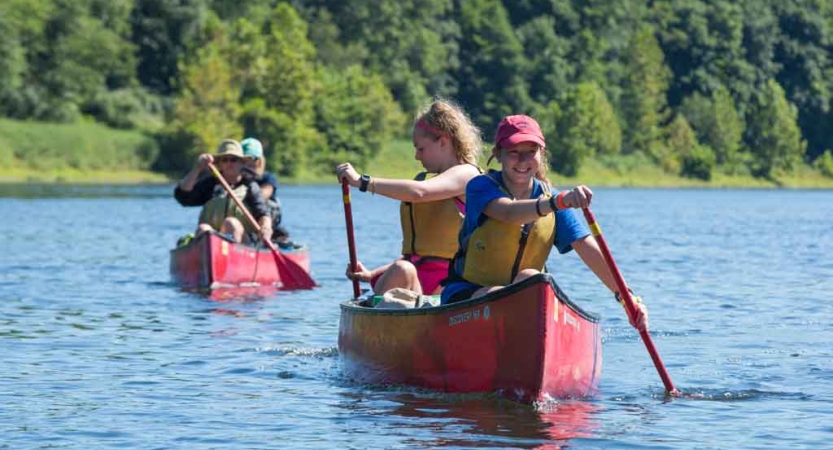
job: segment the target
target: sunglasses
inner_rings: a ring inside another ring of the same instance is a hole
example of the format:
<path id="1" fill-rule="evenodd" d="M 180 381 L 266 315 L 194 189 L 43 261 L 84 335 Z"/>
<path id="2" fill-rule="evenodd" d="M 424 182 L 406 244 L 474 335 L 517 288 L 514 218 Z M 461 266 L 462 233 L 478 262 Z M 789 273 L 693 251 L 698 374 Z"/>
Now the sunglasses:
<path id="1" fill-rule="evenodd" d="M 237 163 L 241 161 L 241 159 L 237 157 L 218 157 L 217 159 L 216 157 L 216 161 L 221 164 L 226 162 Z"/>

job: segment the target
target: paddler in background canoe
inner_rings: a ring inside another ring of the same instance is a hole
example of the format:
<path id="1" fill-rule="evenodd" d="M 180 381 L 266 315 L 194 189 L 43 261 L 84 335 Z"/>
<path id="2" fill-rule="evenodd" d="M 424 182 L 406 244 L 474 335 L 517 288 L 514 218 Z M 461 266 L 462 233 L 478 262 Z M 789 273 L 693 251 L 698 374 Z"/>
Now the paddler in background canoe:
<path id="1" fill-rule="evenodd" d="M 571 208 L 589 207 L 593 194 L 587 186 L 579 186 L 571 190 L 553 194 L 546 173 L 546 144 L 539 125 L 533 118 L 523 115 L 514 115 L 503 118 L 498 127 L 490 159 L 495 158 L 501 163 L 502 169 L 472 178 L 466 189 L 466 216 L 459 237 L 459 248 L 455 256 L 452 270 L 442 292 L 441 303 L 447 304 L 478 297 L 512 283 L 518 282 L 542 271 L 553 246 L 562 254 L 574 249 L 585 263 L 610 290 L 616 293 L 616 284 L 597 242 L 588 229 Z M 641 330 L 648 327 L 647 309 L 639 300 L 637 317 L 630 324 Z"/>
<path id="2" fill-rule="evenodd" d="M 345 162 L 337 166 L 336 173 L 340 180 L 344 180 L 361 191 L 401 201 L 400 216 L 403 241 L 400 259 L 368 271 L 359 261 L 356 272 L 351 273 L 349 266 L 346 274 L 348 278 L 370 283 L 378 296 L 394 288 L 404 288 L 419 294 L 437 294 L 441 292 L 440 281 L 447 276 L 448 267 L 457 247 L 457 238 L 465 207 L 465 187 L 469 180 L 482 172 L 477 166 L 477 159 L 482 147 L 479 130 L 459 106 L 445 99 L 437 99 L 417 114 L 412 133 L 415 157 L 426 169 L 413 179 L 391 179 L 359 174 L 350 163 Z"/>
<path id="3" fill-rule="evenodd" d="M 237 198 L 241 199 L 260 225 L 263 238 L 270 239 L 272 234 L 272 223 L 266 203 L 259 186 L 253 179 L 244 180 L 241 173 L 245 156 L 239 142 L 227 138 L 221 142 L 215 154 L 202 154 L 198 156 L 193 167 L 177 185 L 174 192 L 174 197 L 182 206 L 202 206 L 196 234 L 212 230 L 216 230 L 231 237 L 235 242 L 251 243 L 247 232 L 253 232 L 254 228 L 246 221 L 245 217 L 214 176 L 210 173 L 200 178 L 209 163 L 216 163 L 222 177 L 228 182 Z"/>
<path id="4" fill-rule="evenodd" d="M 283 250 L 292 249 L 297 246 L 291 241 L 288 230 L 282 224 L 282 209 L 280 200 L 277 195 L 278 185 L 278 179 L 276 174 L 266 169 L 266 160 L 262 143 L 257 139 L 249 137 L 240 142 L 245 157 L 244 162 L 243 177 L 252 176 L 259 186 L 267 204 L 272 222 L 273 233 L 272 240 Z"/>

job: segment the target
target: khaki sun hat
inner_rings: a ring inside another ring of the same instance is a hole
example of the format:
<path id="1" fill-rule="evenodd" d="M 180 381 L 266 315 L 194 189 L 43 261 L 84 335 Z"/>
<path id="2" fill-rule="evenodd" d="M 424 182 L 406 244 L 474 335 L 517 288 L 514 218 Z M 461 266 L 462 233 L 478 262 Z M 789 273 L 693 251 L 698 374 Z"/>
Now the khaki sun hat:
<path id="1" fill-rule="evenodd" d="M 242 147 L 240 143 L 235 140 L 231 139 L 224 139 L 219 145 L 214 156 L 216 157 L 225 156 L 235 156 L 239 158 L 250 158 L 245 155 Z"/>

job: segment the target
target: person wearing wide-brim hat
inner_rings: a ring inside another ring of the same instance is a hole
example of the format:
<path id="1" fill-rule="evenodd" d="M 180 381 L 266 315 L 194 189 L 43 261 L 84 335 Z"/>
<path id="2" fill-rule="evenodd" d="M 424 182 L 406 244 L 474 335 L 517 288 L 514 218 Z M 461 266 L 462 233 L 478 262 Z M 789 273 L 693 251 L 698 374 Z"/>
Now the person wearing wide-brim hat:
<path id="1" fill-rule="evenodd" d="M 216 230 L 231 237 L 236 243 L 250 241 L 249 232 L 255 232 L 254 227 L 246 221 L 244 214 L 236 205 L 212 174 L 201 175 L 211 162 L 216 164 L 221 175 L 231 187 L 235 196 L 239 198 L 259 223 L 263 239 L 270 239 L 272 232 L 272 222 L 266 203 L 259 186 L 254 180 L 243 178 L 241 170 L 246 156 L 240 143 L 231 139 L 224 139 L 219 145 L 214 154 L 204 153 L 198 156 L 192 168 L 177 185 L 174 192 L 175 199 L 183 206 L 202 206 L 196 234 Z"/>

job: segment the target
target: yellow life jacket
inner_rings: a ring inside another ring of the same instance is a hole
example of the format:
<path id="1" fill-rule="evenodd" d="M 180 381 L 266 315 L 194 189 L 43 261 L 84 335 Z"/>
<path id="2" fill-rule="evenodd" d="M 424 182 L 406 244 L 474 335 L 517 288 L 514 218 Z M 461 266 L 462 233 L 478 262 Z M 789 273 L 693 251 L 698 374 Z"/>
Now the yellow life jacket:
<path id="1" fill-rule="evenodd" d="M 250 224 L 243 213 L 220 185 L 217 185 L 214 197 L 203 206 L 199 218 L 199 223 L 206 223 L 216 230 L 220 230 L 224 221 L 228 217 L 236 217 L 241 221 L 247 233 L 255 231 L 254 227 Z M 231 190 L 241 202 L 243 202 L 249 189 L 244 183 Z"/>
<path id="2" fill-rule="evenodd" d="M 403 237 L 402 250 L 402 255 L 418 255 L 422 257 L 436 257 L 450 260 L 454 255 L 458 247 L 458 235 L 464 216 L 460 206 L 464 207 L 464 203 L 456 197 L 437 201 L 416 203 L 408 202 L 402 202 L 400 206 L 400 218 Z M 414 179 L 418 181 L 425 181 L 427 174 L 423 172 L 417 175 Z"/>
<path id="3" fill-rule="evenodd" d="M 503 286 L 511 284 L 518 272 L 525 269 L 543 270 L 550 251 L 555 242 L 556 228 L 555 214 L 551 213 L 523 225 L 512 224 L 488 218 L 472 232 L 465 247 L 465 252 L 457 256 L 458 259 L 462 258 L 462 278 L 469 282 L 485 286 Z M 507 188 L 490 174 L 489 178 L 497 184 L 502 191 L 511 197 Z M 543 197 L 548 198 L 551 194 L 547 186 L 542 183 Z"/>

